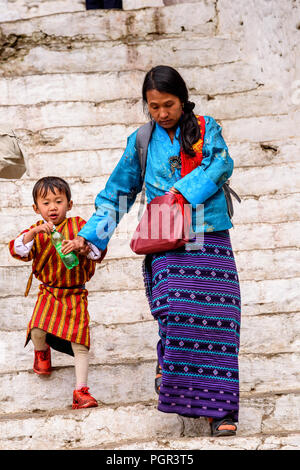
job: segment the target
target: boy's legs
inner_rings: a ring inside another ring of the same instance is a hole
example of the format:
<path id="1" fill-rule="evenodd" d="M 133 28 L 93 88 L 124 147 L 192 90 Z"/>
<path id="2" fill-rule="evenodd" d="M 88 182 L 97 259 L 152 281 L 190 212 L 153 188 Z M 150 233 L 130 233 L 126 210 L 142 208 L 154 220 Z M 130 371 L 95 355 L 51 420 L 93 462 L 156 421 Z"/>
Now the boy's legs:
<path id="1" fill-rule="evenodd" d="M 75 343 L 71 343 L 72 349 L 74 353 L 75 363 L 76 385 L 76 389 L 80 389 L 87 386 L 88 373 L 89 359 L 89 351 L 87 347 L 83 345 Z M 35 351 L 47 351 L 49 347 L 46 342 L 46 338 L 47 332 L 41 329 L 37 328 L 33 328 L 31 331 L 31 338 L 34 345 Z"/>
<path id="2" fill-rule="evenodd" d="M 76 387 L 73 393 L 73 403 L 72 408 L 75 409 L 82 408 L 97 407 L 98 405 L 97 401 L 92 397 L 88 391 L 87 383 L 88 375 L 89 355 L 89 351 L 87 347 L 83 345 L 75 343 L 71 343 L 72 348 L 74 353 L 75 361 Z"/>
<path id="3" fill-rule="evenodd" d="M 73 408 L 85 408 L 98 406 L 97 402 L 88 392 L 87 382 L 88 378 L 89 354 L 89 349 L 83 345 L 75 343 L 71 343 L 72 349 L 74 353 L 75 364 L 76 386 L 73 396 Z M 39 374 L 51 375 L 51 364 L 50 349 L 46 341 L 46 332 L 38 328 L 33 328 L 31 331 L 31 338 L 33 342 L 35 350 L 35 354 L 34 371 Z"/>
<path id="4" fill-rule="evenodd" d="M 46 342 L 46 331 L 43 330 L 39 328 L 33 328 L 30 333 L 31 335 L 31 339 L 34 345 L 35 350 L 38 351 L 46 351 L 48 348 L 48 346 Z"/>
<path id="5" fill-rule="evenodd" d="M 71 346 L 74 353 L 75 365 L 76 385 L 76 389 L 80 389 L 83 387 L 87 387 L 88 374 L 89 358 L 89 351 L 87 347 L 81 344 L 71 342 Z"/>
<path id="6" fill-rule="evenodd" d="M 46 342 L 46 332 L 41 329 L 37 328 L 33 328 L 30 333 L 32 341 L 34 345 L 34 362 L 33 369 L 37 374 L 42 375 L 51 375 L 51 357 L 50 348 Z"/>

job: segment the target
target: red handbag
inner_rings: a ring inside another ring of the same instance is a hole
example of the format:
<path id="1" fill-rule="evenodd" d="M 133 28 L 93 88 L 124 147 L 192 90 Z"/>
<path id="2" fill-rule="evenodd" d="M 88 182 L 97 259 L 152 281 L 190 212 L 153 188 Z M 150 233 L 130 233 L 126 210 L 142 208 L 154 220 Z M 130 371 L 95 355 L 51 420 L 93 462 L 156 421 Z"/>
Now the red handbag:
<path id="1" fill-rule="evenodd" d="M 184 246 L 190 240 L 191 216 L 191 211 L 189 203 L 180 193 L 176 194 L 169 192 L 164 195 L 156 197 L 148 204 L 146 210 L 141 219 L 137 227 L 130 244 L 131 249 L 138 254 L 148 254 L 171 250 Z"/>

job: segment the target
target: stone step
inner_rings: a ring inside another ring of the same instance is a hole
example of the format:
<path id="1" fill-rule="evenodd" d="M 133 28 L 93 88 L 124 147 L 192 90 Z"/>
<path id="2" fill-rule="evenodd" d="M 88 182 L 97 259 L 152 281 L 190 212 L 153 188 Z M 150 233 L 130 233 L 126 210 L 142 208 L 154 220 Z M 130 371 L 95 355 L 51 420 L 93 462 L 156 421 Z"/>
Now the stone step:
<path id="1" fill-rule="evenodd" d="M 175 3 L 177 3 L 172 0 L 170 1 L 168 0 L 122 0 L 122 5 L 124 10 L 131 10 L 144 8 L 155 7 L 162 7 L 168 4 L 171 5 Z M 196 1 L 194 0 L 184 0 L 184 1 L 180 3 L 193 3 Z"/>
<path id="2" fill-rule="evenodd" d="M 32 213 L 32 206 L 33 202 L 32 197 L 32 190 L 36 181 L 35 179 L 29 179 L 25 178 L 18 180 L 1 180 L 1 191 L 3 191 L 3 199 L 1 199 L 1 208 L 5 209 L 5 214 L 14 214 L 17 207 L 22 207 L 22 212 L 27 215 L 32 214 L 32 223 L 35 223 L 36 217 L 34 213 Z M 84 178 L 70 178 L 68 179 L 72 192 L 72 198 L 77 207 L 79 201 L 91 206 L 89 209 L 93 211 L 95 198 L 99 191 L 104 188 L 109 175 L 104 177 Z"/>
<path id="3" fill-rule="evenodd" d="M 79 133 L 77 127 L 62 127 L 45 129 L 33 132 L 29 129 L 18 129 L 16 132 L 22 143 L 29 152 L 58 153 L 71 151 L 116 149 L 125 148 L 127 139 L 137 128 L 145 122 L 145 118 L 140 122 L 135 122 L 134 125 L 115 124 L 91 126 L 82 126 Z M 260 116 L 255 119 L 260 121 L 260 127 L 257 133 L 251 135 L 252 143 L 264 143 L 275 140 L 279 133 L 284 134 L 285 139 L 296 138 L 298 126 L 300 123 L 300 111 L 299 114 L 294 113 L 294 119 L 290 119 L 285 116 Z M 246 128 L 254 125 L 253 117 L 241 118 L 234 120 L 225 120 L 221 121 L 223 137 L 230 147 L 231 144 L 242 143 L 249 139 L 246 134 Z"/>
<path id="4" fill-rule="evenodd" d="M 239 225 L 230 231 L 231 241 L 237 263 L 240 269 L 243 259 L 251 259 L 255 255 L 256 251 L 252 254 L 252 250 L 261 250 L 266 251 L 266 256 L 272 256 L 277 257 L 277 253 L 270 250 L 276 250 L 285 249 L 285 252 L 289 255 L 286 249 L 291 248 L 293 249 L 298 246 L 298 239 L 297 235 L 300 228 L 300 221 L 298 221 L 271 225 L 267 223 L 257 225 L 254 232 L 251 224 Z M 130 240 L 138 221 L 133 218 L 128 219 L 126 226 L 127 232 L 125 230 L 125 224 L 119 227 L 114 234 L 109 243 L 109 248 L 105 260 L 136 257 L 130 247 Z M 28 214 L 28 220 L 24 219 L 24 225 L 11 228 L 14 221 L 11 215 L 8 219 L 10 227 L 6 234 L 2 236 L 2 243 L 0 243 L 0 266 L 13 266 L 20 267 L 20 261 L 12 258 L 8 249 L 8 240 L 13 239 L 25 227 L 30 227 L 34 220 Z M 88 216 L 93 214 L 85 210 L 79 212 Z M 256 264 L 263 267 L 263 263 L 256 260 Z M 244 240 L 247 239 L 247 246 L 245 246 Z M 270 269 L 266 265 L 265 269 Z M 16 213 L 15 219 L 18 217 Z"/>
<path id="5" fill-rule="evenodd" d="M 175 414 L 161 414 L 156 408 L 156 403 L 151 402 L 132 405 L 121 405 L 114 407 L 102 405 L 97 408 L 85 410 L 56 410 L 44 412 L 5 414 L 0 416 L 0 447 L 10 450 L 15 449 L 63 449 L 102 447 L 108 447 L 111 443 L 122 445 L 122 441 L 127 444 L 128 440 L 135 441 L 142 438 L 148 442 L 163 439 L 193 438 L 209 436 L 209 427 L 207 421 L 203 419 L 190 419 L 181 417 Z M 262 433 L 267 438 L 272 436 L 275 428 L 290 435 L 297 433 L 298 419 L 292 410 L 299 409 L 299 395 L 295 393 L 287 395 L 241 399 L 240 422 L 237 436 L 250 438 Z"/>
<path id="6" fill-rule="evenodd" d="M 97 364 L 100 356 L 102 364 L 111 364 L 136 361 L 154 360 L 157 340 L 157 326 L 153 320 L 134 324 L 106 325 L 98 325 L 96 324 L 91 326 L 91 344 L 90 365 Z M 1 339 L 0 346 L 1 355 L 0 360 L 0 372 L 6 373 L 8 372 L 26 370 L 32 367 L 32 348 L 27 346 L 24 350 L 24 345 L 26 337 L 26 328 L 25 330 L 9 331 L 5 330 L 5 338 Z M 65 354 L 54 352 L 54 364 L 58 367 L 67 366 L 73 363 L 73 358 Z"/>
<path id="7" fill-rule="evenodd" d="M 238 142 L 242 141 L 267 143 L 269 141 L 275 140 L 279 135 L 281 140 L 285 134 L 287 139 L 297 137 L 300 123 L 300 111 L 296 110 L 289 113 L 275 116 L 262 116 L 237 119 L 238 120 L 226 120 L 222 121 L 223 133 L 225 140 L 229 142 L 234 141 Z"/>
<path id="8" fill-rule="evenodd" d="M 88 304 L 92 324 L 112 325 L 119 324 L 127 324 L 145 321 L 152 319 L 149 309 L 149 305 L 145 293 L 144 289 L 137 290 L 109 291 L 106 292 L 101 290 L 89 291 Z M 33 280 L 33 286 L 28 297 L 24 298 L 22 289 L 11 297 L 1 297 L 0 308 L 0 330 L 14 331 L 26 329 L 30 313 L 33 311 L 37 296 L 36 297 L 38 281 Z"/>
<path id="9" fill-rule="evenodd" d="M 68 365 L 58 366 L 58 358 L 61 354 L 52 350 L 52 361 L 53 371 L 50 377 L 37 376 L 32 370 L 33 358 L 33 348 L 31 344 L 28 348 L 30 352 L 27 356 L 27 369 L 1 373 L 0 394 L 0 413 L 31 412 L 38 410 L 50 411 L 51 410 L 68 408 L 72 399 L 72 392 L 75 386 L 74 359 L 70 358 L 65 361 Z M 105 404 L 114 406 L 120 403 L 127 404 L 133 404 L 140 401 L 148 401 L 155 400 L 154 382 L 156 362 L 156 358 L 136 362 L 134 358 L 130 361 L 119 362 L 112 364 L 99 363 L 99 358 L 95 356 L 95 348 L 94 346 L 89 369 L 88 384 L 93 395 L 98 400 Z M 273 394 L 281 394 L 283 385 L 285 394 L 293 393 L 299 382 L 299 372 L 297 366 L 300 358 L 298 354 L 241 354 L 239 359 L 240 377 L 240 391 L 242 399 L 251 393 L 252 398 L 262 394 L 269 395 L 271 389 Z M 156 351 L 153 347 L 153 357 Z"/>
<path id="10" fill-rule="evenodd" d="M 266 248 L 262 250 L 256 249 L 241 251 L 234 250 L 235 261 L 238 269 L 239 277 L 241 281 L 252 279 L 255 281 L 267 279 L 276 279 L 295 278 L 300 276 L 300 255 L 298 245 L 287 248 L 271 249 Z M 107 275 L 112 274 L 111 269 L 118 270 L 118 260 L 123 258 L 123 263 L 128 262 L 128 266 L 135 265 L 135 272 L 140 278 L 143 257 L 135 255 L 132 251 L 129 245 L 133 229 L 127 233 L 121 233 L 119 237 L 115 237 L 109 245 L 110 254 L 101 264 L 97 266 L 96 277 L 91 282 L 96 279 L 99 283 L 103 279 L 102 275 L 108 270 Z M 6 276 L 12 277 L 26 274 L 31 263 L 25 263 L 11 257 L 7 245 L 2 246 L 0 253 L 0 259 L 3 264 L 0 266 L 1 278 L 5 280 Z M 122 265 L 126 270 L 126 264 Z M 0 296 L 2 291 L 0 287 Z"/>
<path id="11" fill-rule="evenodd" d="M 271 279 L 298 277 L 300 275 L 299 268 L 299 251 L 297 241 L 293 245 L 293 239 L 290 240 L 290 247 L 284 247 L 284 239 L 285 231 L 283 230 L 282 246 L 274 249 L 267 244 L 268 238 L 263 239 L 266 246 L 262 248 L 247 246 L 247 250 L 237 250 L 236 238 L 232 239 L 235 260 L 241 281 L 248 280 L 252 277 L 254 281 L 261 280 L 268 278 Z M 128 228 L 128 232 L 119 232 L 118 235 L 114 235 L 109 244 L 107 256 L 100 266 L 97 266 L 97 271 L 104 270 L 105 263 L 115 263 L 122 258 L 124 262 L 133 263 L 141 265 L 143 257 L 135 255 L 130 248 L 130 242 L 136 222 Z M 23 274 L 27 272 L 27 267 L 32 263 L 25 263 L 11 256 L 7 244 L 2 244 L 0 247 L 0 266 L 4 278 L 8 270 L 12 270 L 11 276 L 17 275 L 16 269 L 24 268 Z M 13 235 L 7 236 L 6 241 L 13 237 L 17 237 L 18 231 Z M 296 230 L 300 223 L 296 223 L 293 229 Z M 239 237 L 240 242 L 243 237 Z M 279 240 L 279 234 L 276 234 Z M 24 226 L 29 226 L 30 224 Z"/>
<path id="12" fill-rule="evenodd" d="M 127 291 L 121 283 L 118 287 L 108 283 L 99 292 L 98 283 L 91 281 L 89 287 L 89 310 L 93 321 L 99 324 L 107 325 L 119 323 L 133 323 L 151 319 L 149 308 L 142 282 L 139 290 L 133 289 Z M 300 278 L 289 278 L 291 279 L 256 281 L 241 281 L 242 311 L 243 316 L 251 316 L 286 313 L 292 313 L 298 311 L 300 307 L 298 294 Z M 23 294 L 25 284 L 23 275 L 22 284 L 20 279 L 19 284 L 15 283 L 14 288 L 9 291 L 3 290 L 1 297 L 0 315 L 0 329 L 12 330 L 25 328 L 28 321 L 28 316 L 33 310 L 36 300 L 39 282 L 34 279 L 32 288 L 28 297 L 24 299 Z M 13 309 L 10 308 L 13 301 Z M 120 302 L 120 295 L 123 301 Z M 24 312 L 28 312 L 24 317 Z M 133 304 L 135 308 L 131 309 Z"/>
<path id="13" fill-rule="evenodd" d="M 259 321 L 259 315 L 277 315 L 283 312 L 292 313 L 300 310 L 299 297 L 299 278 L 271 281 L 241 281 L 242 307 L 242 317 L 254 317 Z M 136 290 L 95 290 L 96 285 L 93 285 L 94 290 L 89 289 L 89 309 L 92 324 L 112 325 L 136 323 L 152 319 L 144 289 Z M 36 302 L 36 298 L 38 282 L 34 278 L 32 289 L 26 299 L 23 295 L 25 284 L 24 280 L 14 291 L 11 296 L 2 296 L 0 304 L 0 330 L 7 331 L 23 330 L 24 334 L 32 311 Z"/>
<path id="14" fill-rule="evenodd" d="M 123 0 L 123 11 L 85 11 L 84 0 L 46 0 L 42 2 L 0 0 L 0 44 L 2 63 L 0 74 L 1 115 L 15 128 L 23 141 L 28 168 L 25 177 L 16 183 L 1 181 L 0 209 L 3 229 L 0 244 L 0 448 L 14 449 L 235 449 L 299 449 L 299 355 L 297 351 L 299 332 L 299 242 L 297 236 L 299 225 L 299 136 L 300 113 L 289 90 L 293 62 L 286 63 L 285 50 L 288 43 L 278 27 L 278 18 L 286 13 L 283 6 L 271 15 L 269 5 L 243 23 L 239 7 L 211 0 L 186 3 L 180 0 Z M 147 118 L 142 112 L 140 93 L 145 72 L 158 58 L 165 64 L 172 64 L 185 78 L 198 110 L 219 119 L 235 165 L 232 187 L 243 197 L 243 204 L 235 204 L 234 228 L 231 233 L 241 283 L 242 313 L 240 368 L 241 392 L 240 424 L 237 438 L 211 439 L 207 422 L 158 413 L 153 384 L 156 360 L 157 324 L 152 319 L 143 287 L 140 257 L 135 257 L 129 249 L 129 234 L 135 228 L 137 203 L 129 216 L 123 219 L 109 246 L 109 254 L 88 286 L 92 341 L 89 381 L 91 391 L 102 404 L 96 409 L 74 411 L 70 409 L 74 379 L 73 359 L 53 351 L 54 372 L 49 379 L 38 377 L 31 370 L 33 357 L 32 344 L 23 349 L 27 323 L 35 303 L 38 283 L 35 279 L 29 298 L 21 297 L 31 268 L 10 258 L 5 243 L 36 219 L 31 207 L 31 189 L 36 179 L 55 170 L 58 175 L 70 179 L 75 203 L 80 200 L 71 215 L 83 214 L 86 219 L 93 213 L 94 199 L 121 156 L 127 136 Z M 270 29 L 266 45 L 258 45 L 256 57 L 249 48 L 255 24 L 264 18 L 268 16 Z M 268 64 L 263 59 L 268 48 L 271 59 Z M 271 41 L 279 31 L 281 42 Z M 276 103 L 283 103 L 277 116 Z M 78 168 L 83 169 L 86 179 L 81 177 Z M 158 8 L 171 3 L 176 5 Z"/>
<path id="15" fill-rule="evenodd" d="M 254 223 L 258 225 L 265 222 L 270 223 L 284 223 L 290 221 L 297 221 L 299 217 L 299 206 L 300 200 L 297 188 L 300 164 L 293 163 L 289 165 L 289 170 L 284 171 L 284 166 L 264 167 L 246 170 L 248 183 L 246 187 L 241 184 L 246 182 L 246 177 L 243 169 L 236 169 L 229 183 L 242 199 L 242 203 L 238 203 L 234 197 L 232 198 L 235 212 L 233 221 L 236 225 Z M 6 180 L 2 179 L 1 184 L 2 198 L 0 208 L 1 215 L 7 217 L 3 226 L 4 231 L 2 237 L 10 237 L 12 221 L 15 225 L 17 213 L 19 222 L 24 224 L 19 226 L 22 230 L 39 219 L 32 209 L 32 192 L 36 179 Z M 86 220 L 94 211 L 95 196 L 105 187 L 109 175 L 91 178 L 68 178 L 68 182 L 71 188 L 74 205 L 72 211 L 68 212 L 68 216 L 80 215 Z M 132 228 L 136 228 L 136 216 L 139 208 L 140 194 L 128 214 L 123 218 L 118 227 L 129 226 L 132 219 Z M 276 186 L 275 179 L 265 184 L 264 179 L 272 174 L 282 175 L 282 182 Z M 290 174 L 290 187 L 291 193 L 288 192 L 288 174 Z M 250 177 L 255 177 L 257 181 L 248 181 Z M 291 177 L 291 170 L 295 173 L 295 177 Z M 23 208 L 21 218 L 19 207 Z M 126 232 L 123 228 L 121 231 Z"/>
<path id="16" fill-rule="evenodd" d="M 112 172 L 120 159 L 124 151 L 124 148 L 115 149 L 70 151 L 53 153 L 43 152 L 35 153 L 35 148 L 27 148 L 25 160 L 26 160 L 26 174 L 31 178 L 39 178 L 53 173 L 53 166 L 55 163 L 55 175 L 61 175 L 66 181 L 70 178 L 79 177 L 83 167 L 85 178 L 94 178 L 95 175 L 108 177 Z"/>
<path id="17" fill-rule="evenodd" d="M 299 306 L 297 299 L 296 293 L 299 286 L 299 278 L 295 277 L 291 277 L 270 279 L 251 279 L 252 272 L 249 276 L 245 269 L 244 280 L 240 274 L 241 295 L 246 301 L 249 306 L 257 307 L 258 299 L 262 305 L 268 303 L 274 304 L 279 301 L 279 307 L 285 311 L 284 306 L 285 301 L 288 309 L 292 305 L 295 311 Z M 103 292 L 135 290 L 144 288 L 141 265 L 141 261 L 137 258 L 127 259 L 104 261 L 97 269 L 94 276 L 88 285 L 89 292 L 93 292 L 101 290 Z M 17 295 L 22 295 L 25 288 L 28 277 L 31 271 L 30 265 L 27 263 L 14 268 L 6 267 L 0 268 L 0 276 L 1 280 L 0 293 L 0 297 L 9 297 Z M 32 288 L 31 293 L 36 294 L 38 290 L 39 281 L 34 281 Z"/>
<path id="18" fill-rule="evenodd" d="M 141 99 L 141 87 L 146 71 L 136 70 L 130 71 L 112 71 L 101 73 L 86 73 L 82 71 L 75 73 L 69 71 L 65 73 L 36 74 L 19 77 L 0 77 L 1 104 L 11 106 L 55 102 L 99 102 L 124 99 Z M 199 67 L 178 68 L 178 71 L 186 81 L 191 92 L 194 96 L 201 95 L 209 95 L 210 98 L 217 95 L 245 92 L 255 90 L 260 86 L 256 79 L 256 70 L 255 65 L 242 62 L 235 62 L 227 64 Z M 230 79 L 234 76 L 235 80 Z"/>
<path id="19" fill-rule="evenodd" d="M 297 236 L 297 231 L 299 223 L 299 199 L 298 194 L 284 196 L 255 198 L 244 199 L 241 205 L 234 203 L 235 212 L 233 220 L 234 228 L 230 229 L 231 242 L 234 252 L 258 249 L 272 249 L 288 247 L 297 247 L 299 243 Z M 20 266 L 20 262 L 10 257 L 7 243 L 16 237 L 22 231 L 28 228 L 39 220 L 32 209 L 26 209 L 25 203 L 21 217 L 18 204 L 11 208 L 4 208 L 0 211 L 3 223 L 3 228 L 0 238 L 0 266 Z M 106 259 L 137 256 L 130 250 L 129 244 L 138 223 L 137 214 L 139 203 L 137 202 L 129 213 L 121 221 L 113 235 L 108 246 L 108 254 Z M 90 195 L 90 205 L 81 206 L 77 205 L 68 213 L 69 217 L 80 215 L 87 221 L 94 213 L 92 198 L 95 199 L 96 189 L 94 195 Z M 73 199 L 76 203 L 77 189 L 74 184 Z M 19 200 L 17 188 L 15 188 L 15 201 Z M 32 203 L 30 192 L 27 196 L 28 204 Z M 84 199 L 84 185 L 82 190 L 82 199 Z M 2 194 L 6 192 L 4 184 Z M 13 193 L 11 203 L 14 204 Z M 256 228 L 253 232 L 253 223 Z M 263 238 L 258 237 L 261 233 Z M 244 244 L 247 238 L 247 245 Z"/>
<path id="20" fill-rule="evenodd" d="M 53 158 L 55 162 L 55 170 L 56 174 L 61 175 L 65 178 L 72 178 L 80 176 L 81 167 L 85 167 L 85 177 L 90 178 L 103 175 L 104 176 L 110 175 L 124 152 L 124 148 L 114 149 L 107 149 L 58 152 L 54 154 L 50 152 L 40 152 L 36 153 L 34 148 L 26 148 L 26 173 L 30 179 L 43 177 L 46 174 L 50 174 L 53 170 Z M 234 161 L 234 178 L 237 185 L 240 178 L 236 177 L 237 168 L 243 171 L 244 168 L 255 166 L 258 168 L 264 166 L 272 168 L 275 165 L 291 164 L 298 161 L 298 153 L 300 150 L 300 140 L 294 140 L 294 142 L 272 144 L 265 150 L 258 144 L 229 144 L 229 149 L 231 157 Z M 240 185 L 243 192 L 249 187 Z"/>
<path id="21" fill-rule="evenodd" d="M 97 289 L 97 282 L 91 281 L 88 288 L 89 292 L 89 309 L 93 321 L 105 325 L 120 323 L 133 323 L 151 319 L 148 303 L 143 286 L 139 289 L 125 290 L 121 283 L 120 290 L 111 290 Z M 291 313 L 300 309 L 299 298 L 297 294 L 299 287 L 299 278 L 291 279 L 256 281 L 241 281 L 242 309 L 243 316 L 251 316 L 273 314 L 284 312 Z M 12 330 L 25 328 L 28 322 L 27 313 L 25 317 L 23 312 L 32 312 L 35 305 L 39 282 L 34 278 L 32 288 L 27 299 L 23 296 L 25 285 L 24 279 L 9 292 L 3 290 L 0 305 L 0 329 Z M 10 308 L 13 301 L 13 309 Z M 111 286 L 107 284 L 106 288 Z M 120 303 L 120 295 L 122 300 Z"/>
<path id="22" fill-rule="evenodd" d="M 86 42 L 85 37 L 60 39 L 54 37 L 52 41 L 41 33 L 29 38 L 26 44 L 20 44 L 20 48 L 7 51 L 8 59 L 1 66 L 0 76 L 17 76 L 33 74 L 41 74 L 74 72 L 104 72 L 132 70 L 140 69 L 145 71 L 158 64 L 156 57 L 160 57 L 160 64 L 168 64 L 172 63 L 174 67 L 208 66 L 228 63 L 241 60 L 240 41 L 222 37 L 203 37 L 195 34 L 185 33 L 178 38 L 166 38 L 144 41 L 137 38 L 135 42 L 117 41 L 94 41 Z"/>
<path id="23" fill-rule="evenodd" d="M 1 12 L 1 21 L 14 21 L 44 16 L 53 15 L 59 16 L 59 14 L 75 12 L 86 12 L 85 1 L 81 0 L 45 0 L 32 4 L 32 0 L 18 0 L 17 6 L 14 1 L 8 0 L 0 0 Z M 149 7 L 160 7 L 164 6 L 163 0 L 122 0 L 122 4 L 123 10 L 131 10 Z M 106 10 L 102 10 L 103 13 L 110 13 Z M 189 0 L 188 2 L 192 3 L 196 0 Z M 98 13 L 98 9 L 93 11 Z"/>
<path id="24" fill-rule="evenodd" d="M 300 147 L 300 139 L 296 137 L 290 139 L 287 141 L 274 140 L 274 142 L 232 142 L 234 141 L 228 142 L 229 152 L 234 161 L 234 172 L 236 168 L 253 167 L 251 166 L 259 167 L 263 166 L 282 165 L 284 162 L 289 163 L 298 161 L 297 157 Z"/>
<path id="25" fill-rule="evenodd" d="M 145 121 L 145 115 L 143 109 L 142 98 L 133 99 L 112 100 L 100 102 L 79 101 L 75 102 L 58 102 L 40 103 L 33 105 L 0 106 L 0 114 L 3 120 L 3 124 L 11 123 L 11 127 L 15 129 L 25 128 L 34 131 L 55 127 L 75 127 L 99 125 L 122 124 L 139 123 Z M 214 116 L 215 120 L 236 119 L 256 115 L 277 114 L 278 109 L 275 105 L 273 93 L 260 90 L 241 94 L 227 95 L 220 95 L 208 100 L 206 96 L 198 96 L 191 94 L 190 98 L 196 105 L 195 112 L 199 114 L 200 110 L 202 115 Z M 244 108 L 240 107 L 241 98 L 244 102 Z"/>
<path id="26" fill-rule="evenodd" d="M 102 447 L 95 447 L 89 450 L 103 449 L 116 451 L 121 450 L 162 450 L 166 451 L 175 450 L 203 450 L 207 451 L 230 450 L 236 451 L 241 450 L 255 451 L 256 450 L 299 450 L 300 446 L 300 437 L 298 433 L 292 434 L 271 435 L 259 434 L 255 436 L 248 437 L 235 437 L 211 438 L 202 436 L 193 438 L 167 439 L 163 439 L 148 441 L 138 441 L 134 440 L 120 445 L 118 442 L 108 446 Z M 158 457 L 154 455 L 148 459 L 152 464 L 156 463 L 163 464 L 171 461 L 171 456 L 168 457 L 170 461 L 167 461 L 167 456 L 162 455 Z M 173 463 L 178 462 L 182 462 L 183 464 L 192 463 L 185 455 L 180 458 L 173 457 Z M 197 460 L 193 456 L 193 463 Z M 112 459 L 114 454 L 108 456 Z M 119 455 L 115 454 L 115 459 Z"/>
<path id="27" fill-rule="evenodd" d="M 33 6 L 31 0 L 19 0 L 17 5 L 9 0 L 0 0 L 1 10 L 1 21 L 13 21 L 22 20 L 25 18 L 31 18 L 37 16 L 56 14 L 64 12 L 85 11 L 85 6 L 83 0 L 43 0 L 43 2 L 37 2 Z"/>
<path id="28" fill-rule="evenodd" d="M 0 413 L 33 412 L 40 410 L 48 411 L 59 409 L 68 409 L 72 402 L 72 395 L 75 384 L 74 362 L 71 357 L 70 366 L 56 366 L 55 357 L 60 354 L 52 350 L 52 363 L 54 368 L 50 377 L 37 376 L 31 369 L 13 373 L 1 374 L 0 397 Z M 131 362 L 108 365 L 102 364 L 90 365 L 89 369 L 88 384 L 92 395 L 106 405 L 131 404 L 141 401 L 155 400 L 156 396 L 154 389 L 155 360 L 140 363 Z M 30 345 L 32 359 L 29 368 L 33 363 L 33 351 Z"/>
<path id="29" fill-rule="evenodd" d="M 138 361 L 147 361 L 155 359 L 158 336 L 158 326 L 154 320 L 148 320 L 137 323 L 102 325 L 95 323 L 91 325 L 91 353 L 90 364 L 98 364 L 100 357 L 103 364 L 111 364 Z M 297 313 L 285 313 L 273 315 L 266 315 L 243 317 L 242 321 L 240 349 L 240 354 L 255 354 L 260 355 L 270 354 L 274 355 L 287 354 L 293 354 L 296 349 L 300 326 L 298 320 L 299 312 Z M 7 373 L 27 370 L 32 367 L 32 352 L 31 347 L 23 347 L 26 337 L 26 328 L 16 331 L 12 331 L 7 328 L 2 330 L 3 334 L 0 343 L 0 373 Z M 74 363 L 72 357 L 65 354 L 55 353 L 54 365 L 59 366 L 67 366 Z M 32 312 L 28 312 L 26 315 L 28 323 Z M 98 314 L 93 312 L 93 316 Z"/>
<path id="30" fill-rule="evenodd" d="M 74 41 L 81 40 L 85 42 L 106 41 L 113 41 L 118 40 L 127 42 L 134 38 L 144 39 L 168 35 L 175 37 L 188 33 L 206 36 L 211 36 L 215 33 L 217 20 L 215 8 L 213 2 L 199 2 L 190 8 L 185 5 L 175 5 L 161 9 L 151 8 L 146 8 L 132 12 L 117 10 L 102 10 L 82 11 L 43 16 L 35 18 L 20 20 L 16 23 L 11 21 L 7 23 L 3 22 L 1 14 L 1 27 L 3 35 L 7 36 L 18 33 L 24 39 L 29 37 L 34 45 L 38 36 L 42 40 L 47 37 L 47 44 L 56 42 L 58 36 L 63 44 L 68 37 Z"/>
<path id="31" fill-rule="evenodd" d="M 6 114 L 6 122 L 13 123 L 14 129 L 23 128 L 30 129 L 30 131 L 36 131 L 48 128 L 70 126 L 75 127 L 99 125 L 100 121 L 102 125 L 110 125 L 111 123 L 130 124 L 128 123 L 142 122 L 145 118 L 141 100 L 124 100 L 108 101 L 100 103 L 90 102 L 52 103 L 42 104 L 27 106 L 8 106 L 0 107 L 0 111 L 1 115 Z M 5 121 L 3 117 L 3 125 Z"/>

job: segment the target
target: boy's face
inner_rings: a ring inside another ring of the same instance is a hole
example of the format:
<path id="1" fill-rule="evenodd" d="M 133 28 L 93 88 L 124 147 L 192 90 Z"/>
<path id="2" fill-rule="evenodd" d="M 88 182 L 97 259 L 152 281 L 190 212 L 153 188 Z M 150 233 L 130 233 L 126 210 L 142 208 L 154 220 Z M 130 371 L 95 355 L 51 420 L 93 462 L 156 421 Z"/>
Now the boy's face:
<path id="1" fill-rule="evenodd" d="M 59 225 L 66 217 L 66 212 L 72 209 L 73 203 L 72 201 L 68 201 L 65 193 L 61 192 L 56 188 L 54 188 L 55 193 L 49 190 L 45 195 L 40 193 L 37 195 L 37 199 L 36 204 L 33 204 L 33 208 L 36 213 L 41 215 L 46 222 L 50 221 L 55 225 Z"/>

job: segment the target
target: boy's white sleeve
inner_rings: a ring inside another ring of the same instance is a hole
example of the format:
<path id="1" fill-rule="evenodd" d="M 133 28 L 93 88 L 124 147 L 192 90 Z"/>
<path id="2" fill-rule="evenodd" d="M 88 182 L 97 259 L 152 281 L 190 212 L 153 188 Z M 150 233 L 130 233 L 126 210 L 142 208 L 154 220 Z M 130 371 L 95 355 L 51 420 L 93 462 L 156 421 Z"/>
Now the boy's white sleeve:
<path id="1" fill-rule="evenodd" d="M 34 243 L 34 239 L 31 241 L 25 244 L 23 242 L 23 238 L 24 240 L 25 233 L 24 233 L 19 236 L 19 237 L 15 239 L 14 246 L 15 253 L 22 257 L 27 257 L 29 254 L 32 248 Z"/>
<path id="2" fill-rule="evenodd" d="M 102 251 L 100 250 L 94 245 L 90 242 L 87 242 L 87 243 L 91 250 L 87 256 L 87 258 L 93 260 L 97 260 L 101 257 Z"/>

